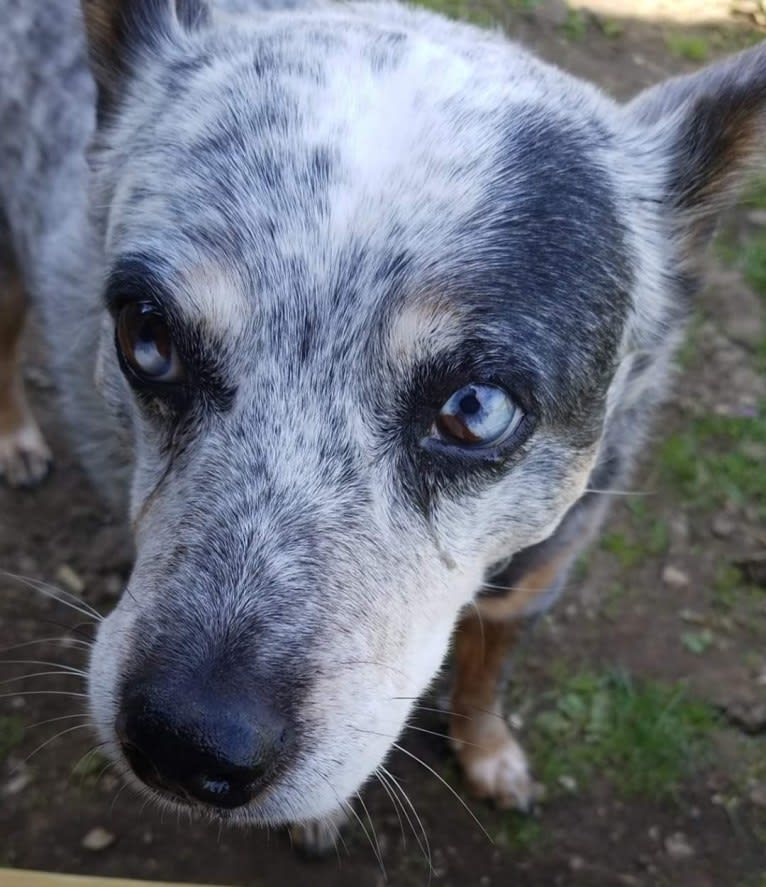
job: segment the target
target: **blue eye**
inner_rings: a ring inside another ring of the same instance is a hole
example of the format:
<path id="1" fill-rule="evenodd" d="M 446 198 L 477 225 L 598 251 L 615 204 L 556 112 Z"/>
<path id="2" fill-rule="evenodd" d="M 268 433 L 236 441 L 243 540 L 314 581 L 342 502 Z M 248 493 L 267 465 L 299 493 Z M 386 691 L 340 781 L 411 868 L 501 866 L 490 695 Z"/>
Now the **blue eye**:
<path id="1" fill-rule="evenodd" d="M 496 386 L 475 384 L 464 387 L 453 394 L 442 407 L 435 421 L 435 433 L 445 441 L 469 447 L 480 448 L 499 444 L 514 432 L 522 420 L 524 415 L 506 392 Z"/>

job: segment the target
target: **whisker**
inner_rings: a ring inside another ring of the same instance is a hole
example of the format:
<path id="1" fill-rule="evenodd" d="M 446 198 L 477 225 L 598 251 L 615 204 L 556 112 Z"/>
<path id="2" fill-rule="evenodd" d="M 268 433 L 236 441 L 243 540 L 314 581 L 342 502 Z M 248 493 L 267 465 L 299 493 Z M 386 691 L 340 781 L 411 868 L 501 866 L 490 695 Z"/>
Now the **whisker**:
<path id="1" fill-rule="evenodd" d="M 387 783 L 383 775 L 380 771 L 380 768 L 376 768 L 373 774 L 391 802 L 399 823 L 403 848 L 406 850 L 407 846 L 406 835 L 404 829 L 404 824 L 399 807 L 401 802 L 393 793 L 391 788 Z"/>
<path id="2" fill-rule="evenodd" d="M 394 775 L 382 765 L 378 768 L 389 780 L 393 790 L 397 791 L 407 804 L 416 820 L 422 836 L 422 842 L 406 809 L 402 803 L 402 811 L 412 831 L 414 837 L 429 867 L 429 883 L 433 872 L 432 856 L 428 837 L 423 822 L 414 805 L 404 789 Z"/>
<path id="3" fill-rule="evenodd" d="M 387 881 L 387 875 L 383 860 L 381 847 L 373 821 L 368 809 L 359 791 L 357 791 L 356 796 L 365 814 L 370 825 L 375 845 L 377 850 L 376 854 L 379 861 L 384 881 Z"/>
<path id="4" fill-rule="evenodd" d="M 424 711 L 437 713 L 442 715 L 459 718 L 467 720 L 473 720 L 470 716 L 463 713 L 458 713 L 448 709 L 444 708 L 431 707 L 417 703 L 414 703 L 413 707 Z M 391 699 L 409 701 L 418 699 L 420 697 L 391 697 Z"/>
<path id="5" fill-rule="evenodd" d="M 540 592 L 540 588 L 535 588 L 520 586 L 514 586 L 495 584 L 488 582 L 483 582 L 481 588 L 491 589 L 503 592 L 510 592 L 529 593 L 534 594 Z M 572 583 L 561 585 L 560 590 L 563 592 L 574 587 Z"/>
<path id="6" fill-rule="evenodd" d="M 23 762 L 22 766 L 28 763 L 31 759 L 48 745 L 54 741 L 76 730 L 83 729 L 92 727 L 88 722 L 84 724 L 79 724 L 61 731 L 48 739 L 36 748 Z"/>
<path id="7" fill-rule="evenodd" d="M 630 491 L 606 489 L 587 488 L 583 491 L 586 493 L 590 493 L 621 496 L 648 496 L 655 495 L 654 491 Z"/>
<path id="8" fill-rule="evenodd" d="M 448 734 L 423 728 L 415 725 L 407 724 L 404 729 L 413 730 L 444 739 L 462 745 L 470 746 L 486 752 L 487 749 L 482 745 L 455 737 L 453 737 Z"/>
<path id="9" fill-rule="evenodd" d="M 71 779 L 76 771 L 87 758 L 101 750 L 108 743 L 104 742 L 100 742 L 90 748 L 82 755 L 80 757 L 70 770 L 69 777 Z M 84 773 L 81 778 L 81 786 L 84 779 Z M 103 774 L 106 768 L 104 768 Z"/>
<path id="10" fill-rule="evenodd" d="M 329 788 L 335 797 L 339 807 L 342 810 L 347 810 L 356 820 L 359 824 L 369 843 L 377 860 L 385 879 L 386 876 L 385 870 L 382 860 L 376 850 L 376 848 L 371 839 L 361 819 L 349 801 L 341 801 L 334 787 L 328 778 L 320 771 L 319 775 Z"/>
<path id="11" fill-rule="evenodd" d="M 0 681 L 0 686 L 2 686 L 21 681 L 46 676 L 61 676 L 81 678 L 84 674 L 81 672 L 73 672 L 62 670 L 56 670 L 54 671 L 49 671 L 39 672 L 17 676 Z"/>
<path id="12" fill-rule="evenodd" d="M 88 717 L 87 713 L 75 713 L 56 717 L 37 722 L 33 724 L 24 726 L 26 730 L 30 730 L 67 719 L 80 718 L 87 719 Z"/>
<path id="13" fill-rule="evenodd" d="M 491 843 L 495 843 L 492 838 L 479 820 L 463 799 L 459 795 L 440 774 L 420 758 L 403 747 L 395 741 L 392 746 L 418 763 L 431 773 L 441 784 L 445 786 L 448 790 L 459 802 Z"/>
<path id="14" fill-rule="evenodd" d="M 475 599 L 471 599 L 471 604 L 476 614 L 479 623 L 481 636 L 481 649 L 482 661 L 484 658 L 486 649 L 485 636 L 485 630 L 483 618 L 481 611 Z"/>
<path id="15" fill-rule="evenodd" d="M 0 694 L 0 699 L 25 696 L 38 695 L 56 695 L 83 698 L 88 698 L 88 694 L 80 692 L 49 690 L 22 690 L 22 691 Z"/>
<path id="16" fill-rule="evenodd" d="M 81 646 L 89 648 L 94 646 L 93 642 L 66 636 L 59 636 L 55 637 L 46 637 L 28 641 L 0 649 L 0 655 L 15 651 L 24 648 L 45 643 L 58 643 L 65 648 L 71 646 Z"/>
<path id="17" fill-rule="evenodd" d="M 76 673 L 82 676 L 87 676 L 87 673 L 83 670 L 64 663 L 42 660 L 26 660 L 4 659 L 0 659 L 0 665 L 6 664 L 13 665 L 36 665 L 43 666 L 58 667 L 70 672 Z"/>
<path id="18" fill-rule="evenodd" d="M 370 665 L 380 668 L 385 668 L 403 677 L 407 680 L 410 680 L 409 675 L 401 670 L 389 664 L 383 663 L 373 660 L 343 660 L 336 663 L 339 666 L 347 666 Z"/>
<path id="19" fill-rule="evenodd" d="M 362 820 L 358 813 L 354 809 L 352 804 L 345 800 L 342 804 L 351 814 L 355 819 L 361 828 L 370 845 L 376 860 L 385 879 L 386 876 L 385 869 L 378 850 Z"/>
<path id="20" fill-rule="evenodd" d="M 117 789 L 110 805 L 109 814 L 109 818 L 112 819 L 114 812 L 115 806 L 119 798 L 128 786 L 128 782 L 123 780 Z M 164 824 L 164 807 L 160 807 L 160 812 L 161 824 Z M 151 796 L 148 795 L 141 810 L 142 813 L 147 804 L 151 801 Z"/>
<path id="21" fill-rule="evenodd" d="M 88 603 L 66 591 L 41 580 L 12 573 L 4 570 L 0 570 L 0 576 L 16 581 L 29 587 L 48 598 L 69 607 L 73 610 L 93 621 L 99 622 L 103 621 L 103 616 Z"/>

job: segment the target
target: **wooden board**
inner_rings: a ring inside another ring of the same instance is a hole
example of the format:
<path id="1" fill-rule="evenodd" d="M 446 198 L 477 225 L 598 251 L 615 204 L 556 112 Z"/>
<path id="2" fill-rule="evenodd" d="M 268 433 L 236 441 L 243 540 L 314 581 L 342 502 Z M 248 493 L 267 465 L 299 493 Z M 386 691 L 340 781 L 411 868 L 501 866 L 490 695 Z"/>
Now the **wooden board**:
<path id="1" fill-rule="evenodd" d="M 4 868 L 0 868 L 0 887 L 204 887 L 204 885 L 193 885 L 171 884 L 167 882 L 141 882 L 132 880 L 89 877 L 78 875 L 70 875 L 52 874 Z"/>

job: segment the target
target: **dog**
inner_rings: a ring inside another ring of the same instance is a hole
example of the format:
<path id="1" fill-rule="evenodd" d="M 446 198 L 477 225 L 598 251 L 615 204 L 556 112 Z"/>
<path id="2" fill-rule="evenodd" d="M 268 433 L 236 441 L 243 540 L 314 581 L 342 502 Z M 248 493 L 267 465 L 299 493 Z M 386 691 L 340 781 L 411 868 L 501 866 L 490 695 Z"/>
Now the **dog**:
<path id="1" fill-rule="evenodd" d="M 102 741 L 131 782 L 163 804 L 199 808 L 229 822 L 273 825 L 300 822 L 322 834 L 381 763 L 453 644 L 455 670 L 450 737 L 469 787 L 480 798 L 524 809 L 535 792 L 525 755 L 500 716 L 504 664 L 526 621 L 553 603 L 574 560 L 599 530 L 613 492 L 625 485 L 669 376 L 715 221 L 760 149 L 766 126 L 766 44 L 689 76 L 661 83 L 623 106 L 494 33 L 396 3 L 210 3 L 205 0 L 0 0 L 0 469 L 11 484 L 32 485 L 46 474 L 51 457 L 25 401 L 17 357 L 26 293 L 37 306 L 71 438 L 95 486 L 130 521 L 135 565 L 118 607 L 100 624 L 89 666 L 89 708 Z"/>

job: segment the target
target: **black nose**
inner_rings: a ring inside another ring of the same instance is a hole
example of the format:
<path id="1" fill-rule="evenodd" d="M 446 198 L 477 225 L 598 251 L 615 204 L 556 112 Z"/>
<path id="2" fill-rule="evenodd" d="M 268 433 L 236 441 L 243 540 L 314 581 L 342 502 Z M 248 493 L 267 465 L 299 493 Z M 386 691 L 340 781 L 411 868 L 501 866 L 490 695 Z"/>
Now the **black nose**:
<path id="1" fill-rule="evenodd" d="M 175 687 L 166 687 L 144 682 L 125 689 L 123 704 L 116 723 L 116 731 L 131 768 L 144 783 L 187 801 L 191 800 L 221 808 L 235 808 L 246 804 L 270 781 L 287 746 L 288 732 L 284 720 L 268 706 L 229 695 Z"/>

